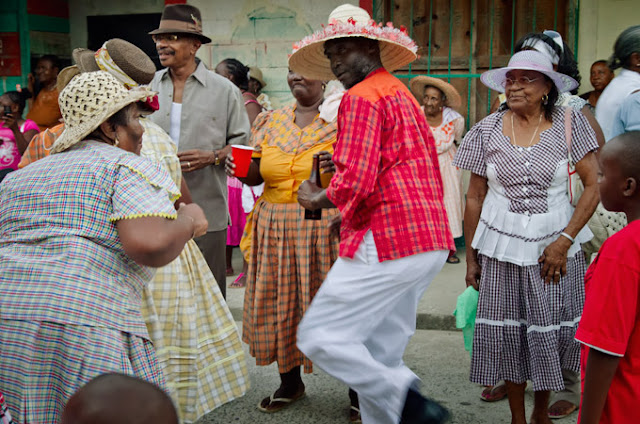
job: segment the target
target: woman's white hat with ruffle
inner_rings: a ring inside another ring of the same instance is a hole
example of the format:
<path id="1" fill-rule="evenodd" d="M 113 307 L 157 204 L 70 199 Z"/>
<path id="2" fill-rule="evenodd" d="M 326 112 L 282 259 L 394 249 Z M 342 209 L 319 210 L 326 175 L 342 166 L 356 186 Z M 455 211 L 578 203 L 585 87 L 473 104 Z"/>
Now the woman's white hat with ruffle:
<path id="1" fill-rule="evenodd" d="M 514 54 L 506 67 L 498 68 L 484 72 L 481 76 L 482 83 L 491 89 L 500 92 L 505 92 L 504 82 L 506 79 L 506 74 L 512 70 L 529 70 L 541 73 L 549 77 L 553 82 L 557 88 L 559 93 L 567 92 L 572 90 L 578 86 L 578 82 L 572 78 L 566 75 L 553 70 L 553 65 L 546 55 L 534 50 L 525 50 Z"/>
<path id="2" fill-rule="evenodd" d="M 394 28 L 390 22 L 386 25 L 378 24 L 371 18 L 366 10 L 350 4 L 344 4 L 333 10 L 330 14 L 328 24 L 322 29 L 294 44 L 292 53 L 289 58 L 289 68 L 295 72 L 311 79 L 327 81 L 335 78 L 330 66 L 330 62 L 324 53 L 324 43 L 328 40 L 349 37 L 361 37 L 375 40 L 379 42 L 382 63 L 386 70 L 391 72 L 409 64 L 416 59 L 418 46 L 409 36 L 405 28 Z"/>
<path id="3" fill-rule="evenodd" d="M 129 104 L 143 100 L 155 94 L 144 88 L 136 88 L 129 90 L 113 76 L 103 71 L 97 71 L 79 74 L 73 78 L 60 94 L 58 100 L 65 127 L 64 131 L 56 140 L 51 149 L 51 153 L 59 153 L 78 143 L 91 133 L 110 117 Z"/>

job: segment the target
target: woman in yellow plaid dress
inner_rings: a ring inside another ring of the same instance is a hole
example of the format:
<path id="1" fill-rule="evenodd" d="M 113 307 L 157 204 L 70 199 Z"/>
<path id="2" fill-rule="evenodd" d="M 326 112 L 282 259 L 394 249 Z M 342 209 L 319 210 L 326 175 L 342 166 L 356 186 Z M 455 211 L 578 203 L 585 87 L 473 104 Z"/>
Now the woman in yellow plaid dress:
<path id="1" fill-rule="evenodd" d="M 333 263 L 338 257 L 338 238 L 330 235 L 329 226 L 332 218 L 339 213 L 335 209 L 323 211 L 322 220 L 304 220 L 304 210 L 297 202 L 298 186 L 310 176 L 313 155 L 324 151 L 332 153 L 336 137 L 335 107 L 332 118 L 325 107 L 331 102 L 324 99 L 324 84 L 320 81 L 308 80 L 290 71 L 287 79 L 296 103 L 273 111 L 261 113 L 254 122 L 251 143 L 255 149 L 248 177 L 239 179 L 250 187 L 264 182 L 264 192 L 255 205 L 245 230 L 245 237 L 251 237 L 248 272 L 243 311 L 243 341 L 249 345 L 250 354 L 255 357 L 257 365 L 267 365 L 277 361 L 282 385 L 271 395 L 264 398 L 257 407 L 264 412 L 276 412 L 305 395 L 305 387 L 301 378 L 301 366 L 308 373 L 312 372 L 311 363 L 296 347 L 297 326 Z M 227 174 L 234 176 L 233 158 L 227 158 Z M 322 173 L 326 184 L 331 175 Z"/>

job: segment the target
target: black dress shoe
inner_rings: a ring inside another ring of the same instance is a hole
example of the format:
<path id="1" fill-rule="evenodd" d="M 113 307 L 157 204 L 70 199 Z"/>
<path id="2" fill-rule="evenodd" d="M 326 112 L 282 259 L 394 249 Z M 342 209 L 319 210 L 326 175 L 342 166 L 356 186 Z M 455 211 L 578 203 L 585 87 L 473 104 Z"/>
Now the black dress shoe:
<path id="1" fill-rule="evenodd" d="M 401 416 L 400 424 L 439 424 L 444 423 L 448 420 L 450 415 L 447 409 L 436 402 L 423 397 L 419 392 L 409 388 Z"/>

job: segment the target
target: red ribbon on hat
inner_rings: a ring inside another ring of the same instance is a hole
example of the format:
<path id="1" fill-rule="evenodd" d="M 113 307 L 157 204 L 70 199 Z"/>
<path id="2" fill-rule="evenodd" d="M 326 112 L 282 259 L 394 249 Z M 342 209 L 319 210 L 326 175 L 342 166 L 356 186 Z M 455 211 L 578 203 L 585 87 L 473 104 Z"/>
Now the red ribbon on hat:
<path id="1" fill-rule="evenodd" d="M 158 96 L 157 94 L 152 97 L 147 98 L 145 102 L 148 107 L 155 111 L 159 110 L 159 103 Z"/>

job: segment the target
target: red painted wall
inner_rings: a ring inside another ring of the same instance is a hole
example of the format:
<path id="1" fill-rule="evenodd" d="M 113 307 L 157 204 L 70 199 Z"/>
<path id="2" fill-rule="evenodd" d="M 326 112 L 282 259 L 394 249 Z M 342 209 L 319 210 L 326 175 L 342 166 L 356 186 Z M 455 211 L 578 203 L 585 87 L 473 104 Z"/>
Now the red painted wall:
<path id="1" fill-rule="evenodd" d="M 29 14 L 63 18 L 68 19 L 69 17 L 69 8 L 68 1 L 62 0 L 27 0 L 27 13 Z"/>
<path id="2" fill-rule="evenodd" d="M 359 0 L 359 6 L 364 9 L 371 15 L 373 10 L 373 0 Z"/>

